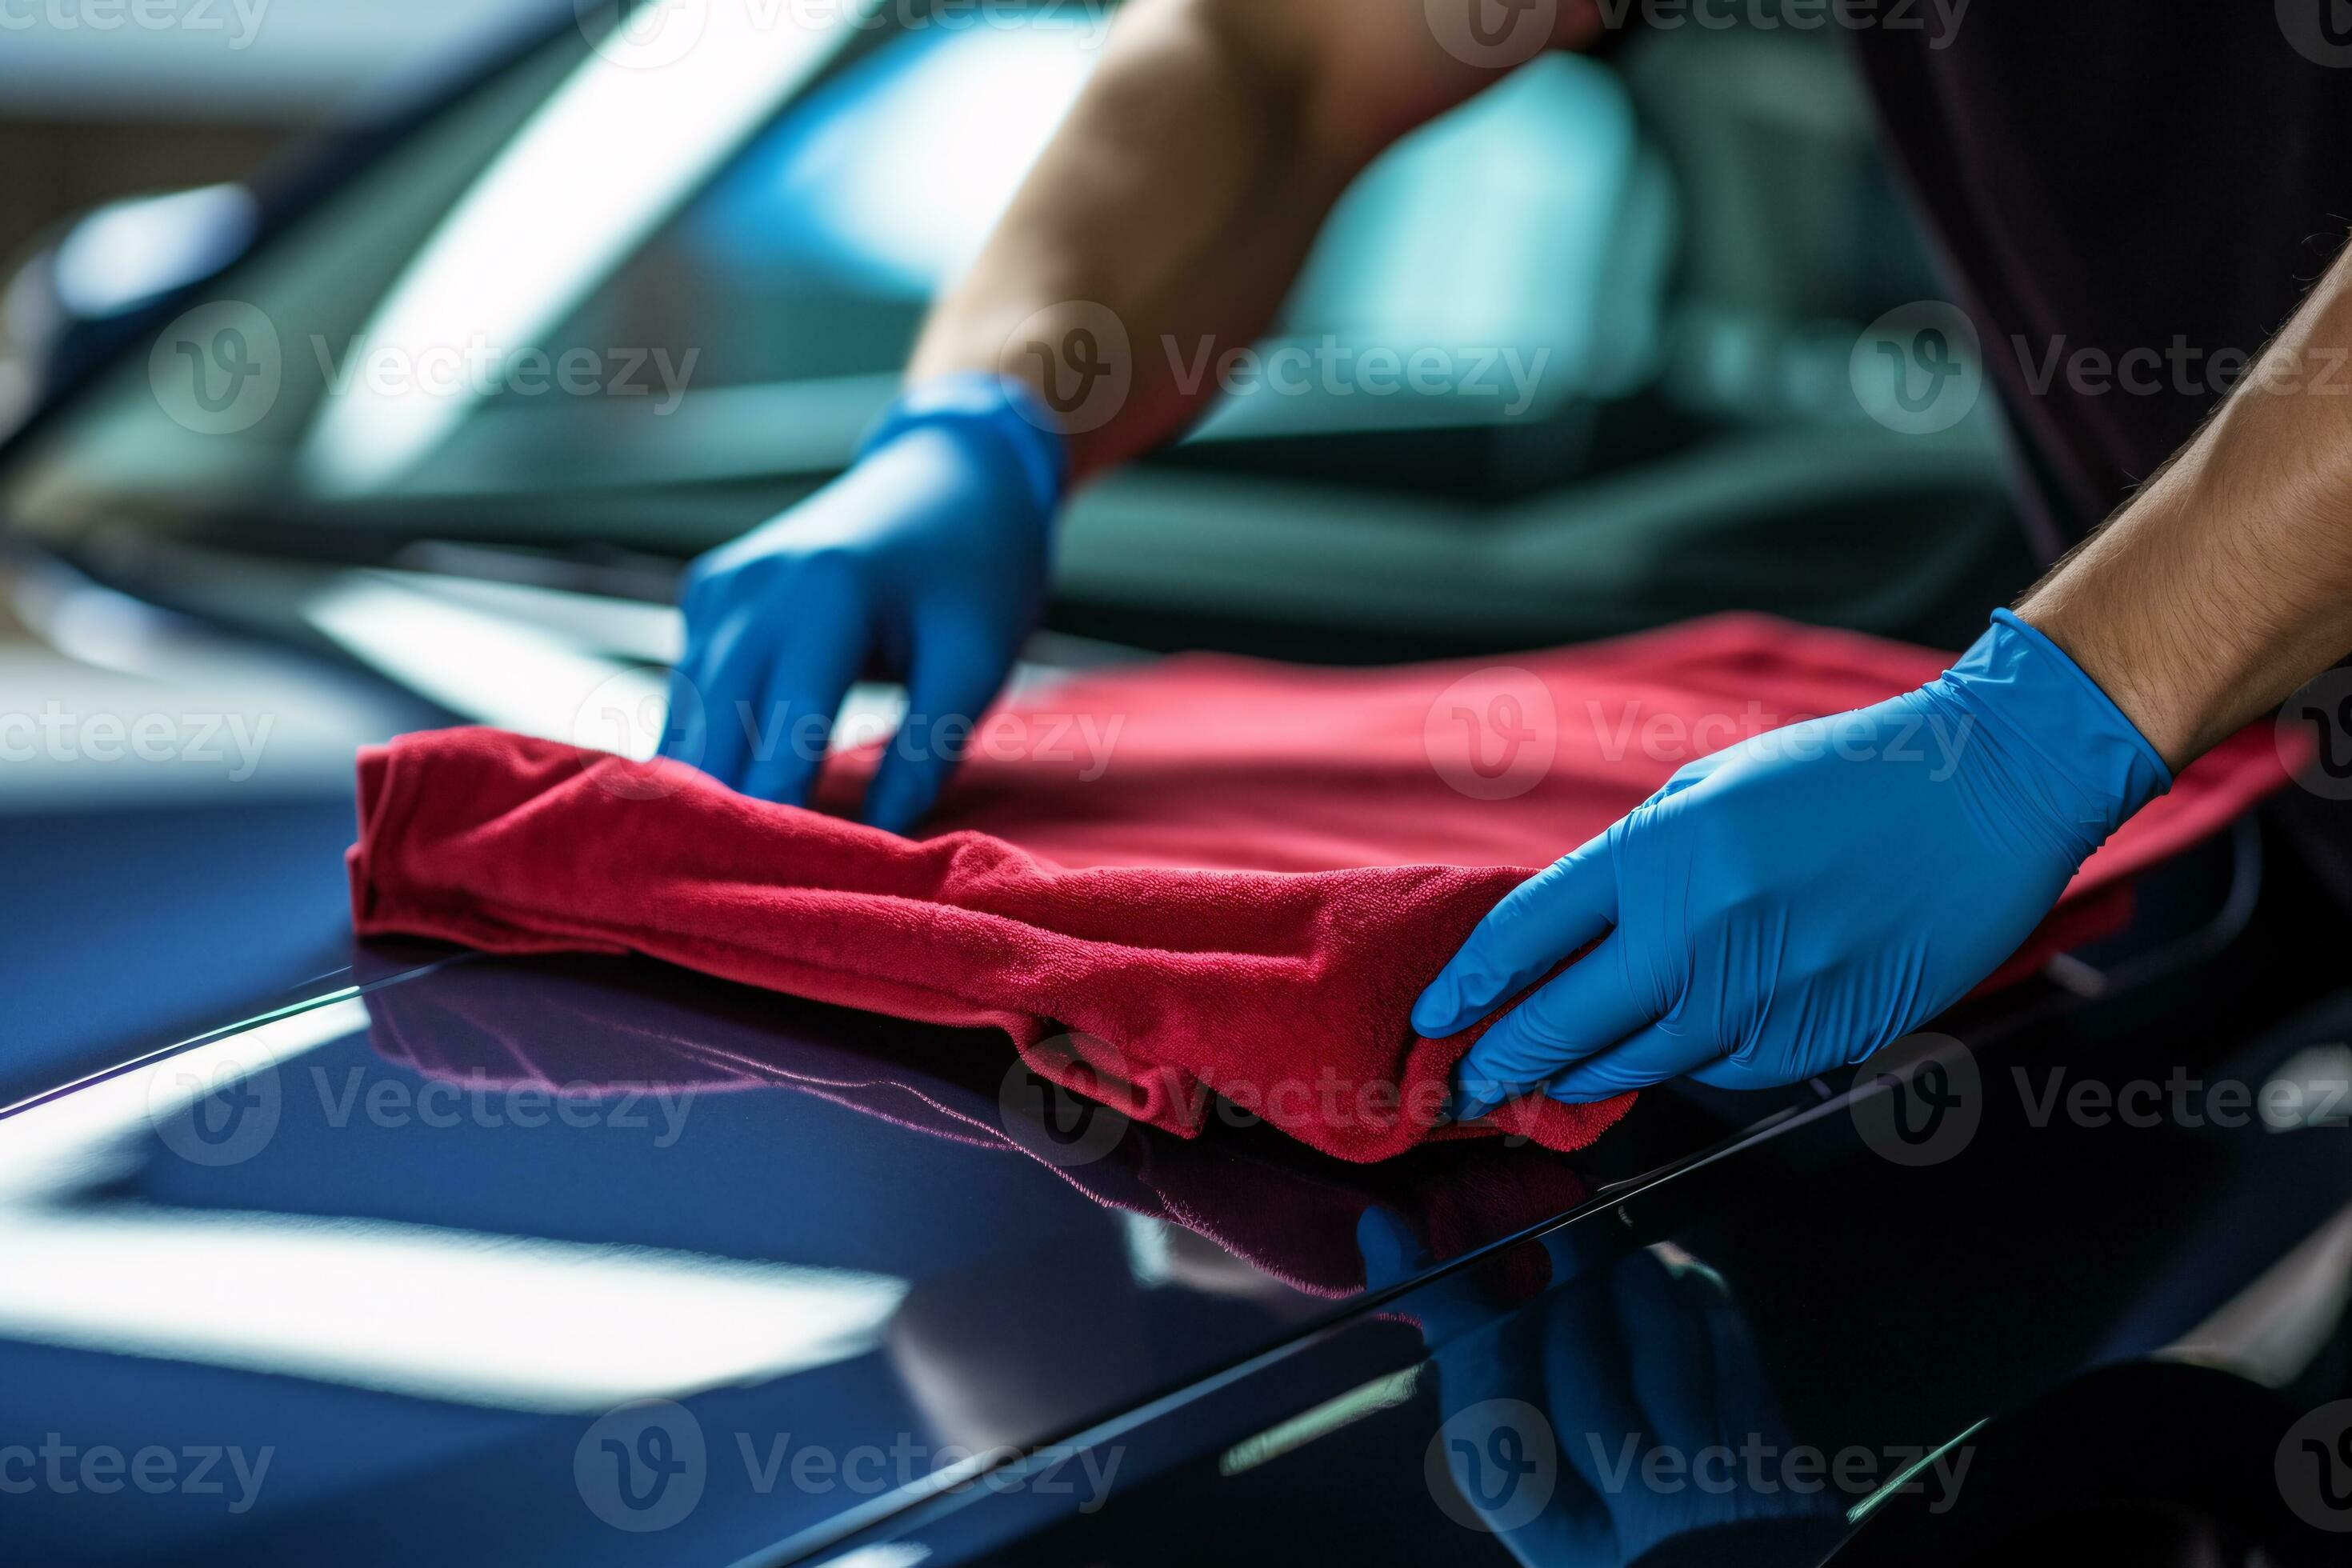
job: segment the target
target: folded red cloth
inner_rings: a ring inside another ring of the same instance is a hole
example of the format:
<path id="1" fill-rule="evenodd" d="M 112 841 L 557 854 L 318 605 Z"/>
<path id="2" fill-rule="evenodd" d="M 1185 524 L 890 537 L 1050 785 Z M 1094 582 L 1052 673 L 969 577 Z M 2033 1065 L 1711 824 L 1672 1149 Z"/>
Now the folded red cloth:
<path id="1" fill-rule="evenodd" d="M 1738 615 L 1510 661 L 1341 672 L 1198 655 L 1075 681 L 991 717 L 969 738 L 966 764 L 923 839 L 900 838 L 825 814 L 745 799 L 678 763 L 643 763 L 483 729 L 411 735 L 360 757 L 360 839 L 349 856 L 358 931 L 446 938 L 498 952 L 634 951 L 744 983 L 928 1022 L 1001 1026 L 1037 1073 L 1171 1131 L 1196 1132 L 1217 1095 L 1339 1158 L 1377 1161 L 1429 1139 L 1505 1131 L 1563 1151 L 1584 1146 L 1625 1112 L 1633 1097 L 1581 1107 L 1528 1096 L 1470 1128 L 1439 1125 L 1446 1077 L 1477 1033 L 1419 1039 L 1407 1022 L 1414 997 L 1501 894 L 1637 804 L 1686 761 L 1760 730 L 1882 700 L 1935 676 L 1948 656 L 1872 638 Z M 2091 859 L 2004 978 L 2114 921 L 2091 895 L 2214 830 L 2286 776 L 2266 734 L 2248 732 L 2208 755 Z M 875 760 L 870 750 L 831 766 L 820 805 L 854 802 Z M 1929 755 L 1967 737 L 1919 734 Z"/>

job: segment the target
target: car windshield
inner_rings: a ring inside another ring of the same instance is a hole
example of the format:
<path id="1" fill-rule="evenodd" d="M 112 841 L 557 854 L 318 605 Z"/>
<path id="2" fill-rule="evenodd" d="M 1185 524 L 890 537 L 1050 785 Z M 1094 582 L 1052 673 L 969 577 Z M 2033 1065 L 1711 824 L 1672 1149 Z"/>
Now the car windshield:
<path id="1" fill-rule="evenodd" d="M 1094 66 L 1108 20 L 1098 10 L 1049 5 L 889 29 L 759 22 L 760 7 L 714 7 L 706 26 L 744 31 L 664 60 L 658 49 L 567 34 L 458 106 L 218 286 L 219 299 L 149 363 L 127 363 L 47 453 L 38 499 L 310 500 L 533 492 L 585 485 L 756 479 L 834 466 L 888 391 L 929 298 L 969 260 Z M 1387 160 L 1338 216 L 1276 331 L 1304 348 L 1286 382 L 1297 395 L 1228 420 L 1228 432 L 1524 419 L 1567 395 L 1622 387 L 1654 349 L 1654 310 L 1592 309 L 1612 273 L 1633 272 L 1621 303 L 1653 302 L 1666 211 L 1645 178 L 1624 90 L 1603 67 L 1552 60 Z M 1376 391 L 1345 410 L 1338 363 L 1370 355 Z M 1486 212 L 1483 242 L 1466 256 L 1453 243 L 1472 213 Z M 1244 394 L 1251 365 L 1202 364 Z"/>
<path id="2" fill-rule="evenodd" d="M 0 494 L 10 526 L 63 538 L 102 525 L 256 526 L 331 547 L 338 533 L 686 555 L 740 531 L 836 474 L 889 395 L 930 300 L 969 263 L 1100 57 L 1115 6 L 1047 3 L 973 7 L 643 7 L 654 26 L 566 26 L 466 91 L 175 306 L 11 452 Z M 1063 588 L 1143 609 L 1174 598 L 1220 616 L 1392 625 L 1408 612 L 1501 644 L 1587 635 L 1718 606 L 1729 572 L 1742 603 L 1879 629 L 1943 636 L 1921 613 L 1964 567 L 2008 521 L 1985 418 L 1925 441 L 1874 424 L 1848 368 L 1860 321 L 1933 290 L 1842 58 L 1810 34 L 1645 37 L 1611 60 L 1544 58 L 1386 153 L 1342 200 L 1262 342 L 1130 345 L 1223 391 L 1202 427 L 1079 509 Z M 1783 566 L 1785 592 L 1757 575 L 1786 548 L 1741 532 L 1759 517 L 1867 536 L 1850 574 L 1873 589 Z M 1449 543 L 1486 523 L 1517 529 L 1505 572 Z M 1238 506 L 1259 524 L 1244 550 L 1212 530 Z M 691 39 L 659 25 L 668 16 L 700 17 Z"/>

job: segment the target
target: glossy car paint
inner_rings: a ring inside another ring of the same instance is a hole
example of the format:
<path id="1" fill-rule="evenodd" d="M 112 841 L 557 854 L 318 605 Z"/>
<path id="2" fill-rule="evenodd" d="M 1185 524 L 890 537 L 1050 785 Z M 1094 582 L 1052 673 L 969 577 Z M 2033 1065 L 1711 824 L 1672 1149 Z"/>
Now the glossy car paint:
<path id="1" fill-rule="evenodd" d="M 1591 1482 L 1591 1443 L 1681 1441 L 1646 1402 L 1674 1369 L 1601 1294 L 1664 1275 L 1690 1310 L 1730 1337 L 1709 1396 L 1739 1391 L 1743 1430 L 1827 1454 L 1952 1452 L 2095 1368 L 2127 1367 L 2193 1335 L 2329 1225 L 2352 1195 L 2338 1130 L 2084 1123 L 2035 1113 L 2045 1065 L 2112 1083 L 2185 1073 L 2260 1083 L 2352 1021 L 2304 1009 L 2341 983 L 2335 910 L 2272 841 L 2214 846 L 2144 888 L 2138 925 L 2060 977 L 1945 1021 L 1989 1086 L 1971 1137 L 1938 1163 L 1906 1164 L 1864 1132 L 1889 1087 L 1823 1082 L 1759 1099 L 1669 1089 L 1575 1161 L 1528 1150 L 1440 1150 L 1374 1173 L 1332 1165 L 1254 1127 L 1220 1125 L 1190 1144 L 1042 1097 L 998 1039 L 824 1010 L 616 959 L 508 962 L 350 941 L 337 857 L 349 802 L 328 795 L 294 808 L 8 821 L 16 903 L 0 1134 L 0 1559 L 30 1562 L 856 1563 L 1265 1560 L 1617 1562 L 1648 1545 L 1727 1562 L 1804 1563 L 1921 1494 L 1632 1494 Z M 1487 1529 L 1428 1460 L 1475 1394 L 1543 1411 L 1561 1456 L 1550 1508 L 1512 1531 Z M 1391 1214 L 1423 1254 L 1363 1278 L 1367 1211 Z M 120 555 L 77 564 L 160 600 L 188 584 Z M 2320 1350 L 2294 1376 L 2294 1398 L 2340 1395 L 2341 1363 Z M 134 318 L 77 350 L 94 365 L 142 330 Z M 2084 1465 L 2063 1451 L 2038 1459 L 2060 1484 Z"/>
<path id="2" fill-rule="evenodd" d="M 920 1545 L 932 1560 L 1161 1561 L 1216 1540 L 1244 1552 L 1276 1499 L 1329 1487 L 1367 1500 L 1311 1521 L 1331 1548 L 1500 1549 L 1444 1513 L 1422 1460 L 1468 1391 L 1545 1410 L 1563 1446 L 1612 1430 L 1607 1374 L 1638 1390 L 1659 1374 L 1593 1301 L 1617 1271 L 1672 1261 L 1720 1280 L 1779 1441 L 1919 1453 L 1954 1439 L 2084 1369 L 2155 1352 L 2189 1331 L 2348 1198 L 2346 1165 L 2326 1131 L 2034 1124 L 2032 1099 L 1990 1092 L 1973 1138 L 1953 1158 L 1912 1168 L 1881 1157 L 1854 1112 L 1822 1089 L 1741 1108 L 1767 1124 L 1742 1140 L 1718 1106 L 1647 1100 L 1620 1135 L 1562 1163 L 1541 1151 L 1454 1148 L 1370 1172 L 1291 1148 L 1262 1128 L 1217 1126 L 1186 1143 L 1146 1129 L 1101 1128 L 1014 1070 L 996 1037 L 835 1012 L 618 959 L 498 960 L 363 949 L 319 1001 L 20 1108 L 0 1123 L 15 1285 L 0 1284 L 0 1414 L 37 1448 L 270 1455 L 248 1491 L 229 1469 L 222 1494 L 40 1485 L 7 1501 L 11 1542 L 39 1562 L 818 1560 L 836 1548 Z M 608 1523 L 619 1457 L 604 1447 L 614 1408 L 674 1400 L 702 1441 L 691 1507 L 657 1532 Z M 2150 1044 L 2195 1040 L 2161 1028 L 2100 1040 L 2087 1023 L 2105 1010 L 2011 1002 L 1978 1027 L 1987 1080 L 2061 1049 L 2078 1072 L 2151 1074 Z M 1366 1208 L 1432 1230 L 1432 1194 L 1486 1196 L 1455 1206 L 1449 1256 L 1367 1286 L 1347 1279 Z M 1738 1561 L 1792 1563 L 1841 1534 L 1859 1496 L 1748 1521 Z M 2258 924 L 2239 947 L 2241 978 L 2293 974 L 2293 935 Z M 1541 1357 L 1480 1350 L 1538 1326 L 1537 1343 L 1579 1344 L 1586 1375 L 1566 1385 Z M 2290 1032 L 2226 1055 L 2254 1082 L 2297 1047 Z M 741 1310 L 699 1305 L 698 1282 L 744 1271 Z M 2185 1026 L 2214 974 L 2157 983 Z M 1560 1215 L 1514 1213 L 1495 1193 L 1530 1193 Z M 824 1332 L 833 1286 L 866 1304 Z M 1059 1468 L 1023 1484 L 1012 1450 Z M 1538 1238 L 1461 1227 L 1464 1212 Z"/>

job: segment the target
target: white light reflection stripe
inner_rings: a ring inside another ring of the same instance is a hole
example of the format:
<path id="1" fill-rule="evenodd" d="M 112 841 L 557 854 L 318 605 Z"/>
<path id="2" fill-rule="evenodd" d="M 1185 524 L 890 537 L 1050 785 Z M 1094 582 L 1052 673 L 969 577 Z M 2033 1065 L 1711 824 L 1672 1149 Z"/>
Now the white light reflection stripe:
<path id="1" fill-rule="evenodd" d="M 0 1205 L 17 1205 L 87 1187 L 138 1157 L 137 1140 L 228 1079 L 257 1072 L 369 1026 L 366 1005 L 353 994 L 148 1062 L 0 1120 Z"/>
<path id="2" fill-rule="evenodd" d="M 0 1211 L 0 1335 L 47 1344 L 286 1374 L 446 1401 L 545 1412 L 597 1410 L 626 1401 L 755 1382 L 845 1359 L 871 1349 L 908 1287 L 886 1276 L 725 1259 L 689 1253 L 501 1237 L 378 1221 L 172 1209 L 118 1203 L 86 1210 Z"/>
<path id="3" fill-rule="evenodd" d="M 566 316 L 684 202 L 801 85 L 861 29 L 862 7 L 845 5 L 828 26 L 800 16 L 794 8 L 728 0 L 693 0 L 673 22 L 700 32 L 673 60 L 656 37 L 642 47 L 616 37 L 585 59 L 452 209 L 386 297 L 352 352 L 360 357 L 348 386 L 327 401 L 301 458 L 312 482 L 331 494 L 381 488 L 428 455 L 467 416 L 479 377 L 470 367 L 439 384 L 415 373 L 439 359 L 503 369 Z M 371 366 L 401 367 L 402 375 L 371 375 Z"/>
<path id="4" fill-rule="evenodd" d="M 217 1088 L 257 1074 L 368 1026 L 366 1005 L 353 994 L 133 1068 L 0 1121 L 0 1338 L 299 1376 L 429 1398 L 533 1411 L 574 1411 L 770 1378 L 853 1357 L 873 1348 L 908 1286 L 892 1276 L 722 1258 L 673 1250 L 551 1241 L 373 1220 L 169 1207 L 90 1197 L 91 1190 L 144 1158 L 171 1159 L 149 1136 Z"/>

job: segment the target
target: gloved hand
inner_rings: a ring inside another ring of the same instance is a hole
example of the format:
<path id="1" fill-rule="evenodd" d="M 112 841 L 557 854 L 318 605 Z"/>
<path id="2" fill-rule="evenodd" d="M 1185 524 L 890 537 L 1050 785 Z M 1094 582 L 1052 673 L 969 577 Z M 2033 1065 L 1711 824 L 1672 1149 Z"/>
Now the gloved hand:
<path id="1" fill-rule="evenodd" d="M 1639 1250 L 1613 1260 L 1579 1257 L 1571 1226 L 1544 1236 L 1553 1281 L 1544 1295 L 1512 1310 L 1461 1275 L 1424 1284 L 1387 1309 L 1419 1321 L 1435 1369 L 1447 1468 L 1465 1503 L 1520 1562 L 1537 1568 L 1618 1568 L 1678 1541 L 1693 1544 L 1682 1561 L 1815 1561 L 1843 1531 L 1834 1494 L 1785 1485 L 1780 1462 L 1795 1446 L 1751 1333 L 1720 1278 L 1702 1264 L 1673 1251 Z M 1360 1217 L 1357 1237 L 1371 1289 L 1405 1282 L 1428 1266 L 1411 1231 L 1397 1215 L 1374 1206 Z M 1662 1486 L 1643 1469 L 1647 1457 L 1661 1450 L 1690 1468 Z M 1512 1402 L 1512 1420 L 1498 1430 L 1479 1418 L 1494 1402 Z M 1555 1462 L 1515 1475 L 1512 1468 L 1548 1449 Z M 1769 1458 L 1760 1472 L 1742 1457 L 1750 1450 Z M 1816 1552 L 1792 1550 L 1799 1539 L 1820 1541 Z"/>
<path id="2" fill-rule="evenodd" d="M 685 579 L 686 653 L 674 672 L 662 754 L 690 762 L 744 795 L 805 805 L 839 707 L 850 685 L 866 672 L 907 682 L 909 711 L 878 768 L 865 801 L 865 820 L 891 831 L 908 832 L 934 802 L 958 759 L 950 752 L 995 697 L 1042 609 L 1048 574 L 1052 524 L 1067 472 L 1064 445 L 1040 404 L 1016 384 L 979 374 L 941 378 L 909 391 L 877 424 L 847 474 L 777 518 L 696 561 Z"/>
<path id="3" fill-rule="evenodd" d="M 1417 1001 L 1412 1021 L 1422 1036 L 1439 1037 L 1471 1025 L 1596 937 L 1598 945 L 1495 1023 L 1461 1068 L 1455 1113 L 1465 1119 L 1535 1088 L 1568 1102 L 1592 1101 L 1685 1073 L 1717 1087 L 1761 1089 L 1864 1059 L 1959 999 L 2020 945 L 2095 847 L 2172 781 L 2164 761 L 2089 677 L 2042 633 L 2006 610 L 1954 668 L 1916 691 L 1872 707 L 1766 732 L 1685 767 L 1649 802 L 1502 900 Z"/>

